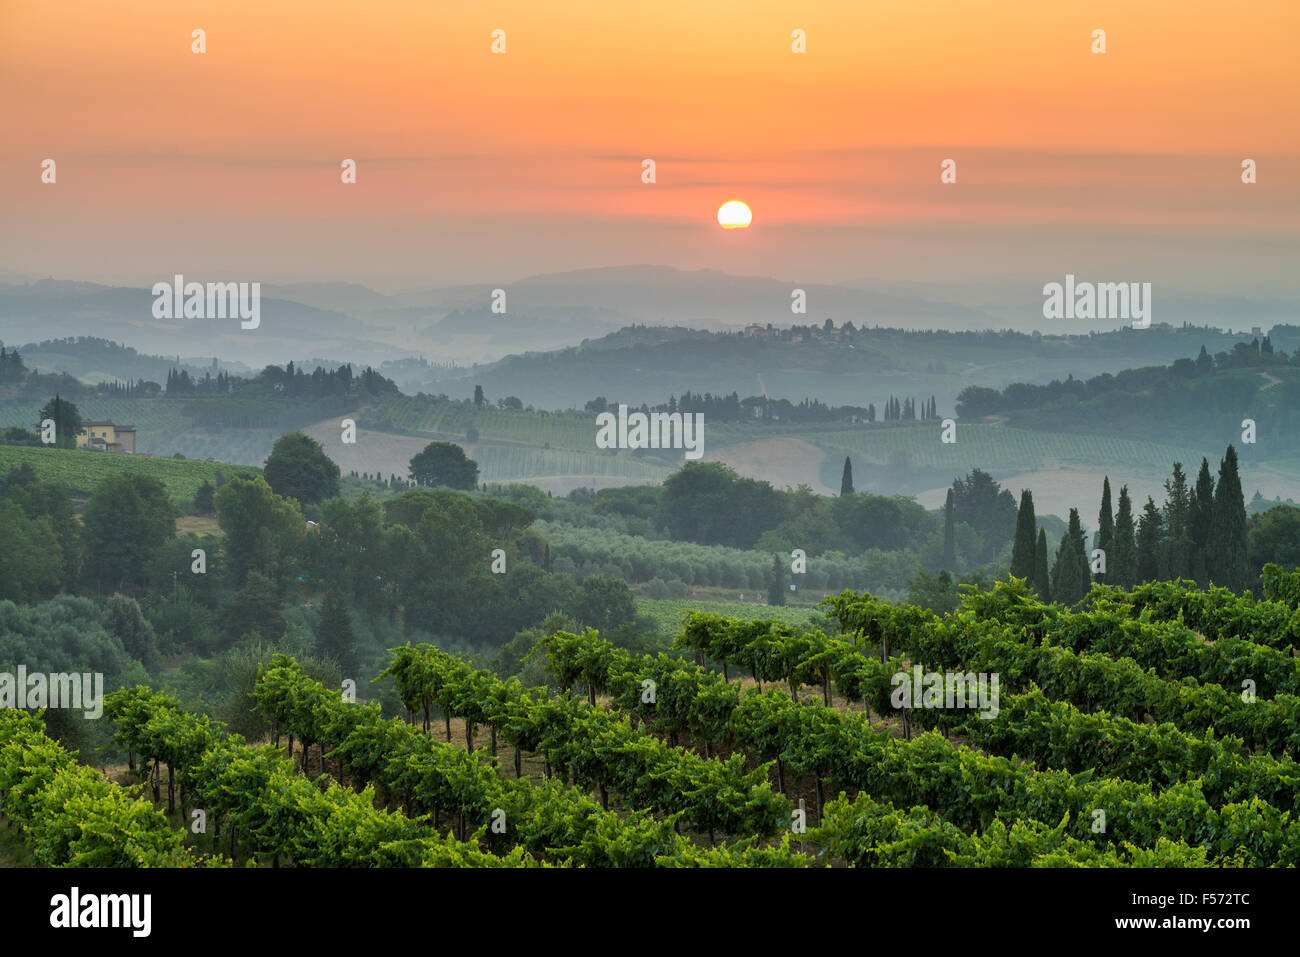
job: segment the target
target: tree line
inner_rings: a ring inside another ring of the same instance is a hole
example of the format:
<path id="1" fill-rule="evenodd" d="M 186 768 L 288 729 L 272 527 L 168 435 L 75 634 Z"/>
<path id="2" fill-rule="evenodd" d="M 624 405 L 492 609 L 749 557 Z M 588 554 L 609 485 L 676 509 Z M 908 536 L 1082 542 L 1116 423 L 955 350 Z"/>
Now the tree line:
<path id="1" fill-rule="evenodd" d="M 1120 488 L 1117 504 L 1112 509 L 1112 492 L 1109 477 L 1104 478 L 1094 546 L 1089 549 L 1077 507 L 1071 509 L 1067 531 L 1057 549 L 1049 577 L 1045 535 L 1037 527 L 1031 490 L 1021 492 L 1009 574 L 1029 581 L 1042 598 L 1070 605 L 1082 599 L 1093 582 L 1129 588 L 1143 582 L 1167 579 L 1190 579 L 1203 587 L 1212 583 L 1238 592 L 1257 585 L 1263 562 L 1253 563 L 1249 545 L 1249 529 L 1235 448 L 1229 444 L 1220 463 L 1217 480 L 1212 476 L 1208 460 L 1203 458 L 1195 483 L 1189 483 L 1180 463 L 1174 463 L 1172 476 L 1164 483 L 1166 498 L 1159 507 L 1150 495 L 1137 513 L 1126 485 Z"/>
<path id="2" fill-rule="evenodd" d="M 1300 349 L 1291 359 L 1283 349 L 1275 351 L 1269 336 L 1247 343 L 1237 342 L 1231 352 L 1223 351 L 1211 356 L 1203 344 L 1196 359 L 1180 358 L 1168 366 L 1154 366 L 1125 370 L 1116 374 L 1106 373 L 1085 380 L 1075 379 L 1073 375 L 1045 384 L 1013 383 L 1000 390 L 981 386 L 971 386 L 959 392 L 956 409 L 959 418 L 972 418 L 1055 405 L 1065 401 L 1090 402 L 1113 392 L 1137 393 L 1183 381 L 1213 377 L 1216 373 L 1256 367 L 1300 365 Z"/>

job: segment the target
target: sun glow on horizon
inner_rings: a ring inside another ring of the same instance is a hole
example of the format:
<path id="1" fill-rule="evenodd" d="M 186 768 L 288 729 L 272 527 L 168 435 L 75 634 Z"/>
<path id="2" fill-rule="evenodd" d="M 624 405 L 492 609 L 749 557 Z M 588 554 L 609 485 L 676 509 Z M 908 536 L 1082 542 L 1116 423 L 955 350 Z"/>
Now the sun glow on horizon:
<path id="1" fill-rule="evenodd" d="M 752 221 L 752 212 L 746 204 L 737 200 L 732 200 L 725 203 L 718 209 L 717 216 L 718 223 L 725 229 L 744 228 L 749 227 Z"/>

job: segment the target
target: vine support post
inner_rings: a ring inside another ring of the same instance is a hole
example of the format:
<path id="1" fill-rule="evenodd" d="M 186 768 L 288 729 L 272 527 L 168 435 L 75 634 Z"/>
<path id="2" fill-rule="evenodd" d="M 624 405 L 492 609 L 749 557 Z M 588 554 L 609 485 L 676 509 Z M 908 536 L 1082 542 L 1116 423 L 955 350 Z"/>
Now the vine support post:
<path id="1" fill-rule="evenodd" d="M 806 817 L 805 800 L 801 797 L 798 802 L 800 815 L 806 823 Z M 805 842 L 803 837 L 803 833 L 801 833 L 800 840 L 800 854 L 806 853 L 805 846 Z"/>

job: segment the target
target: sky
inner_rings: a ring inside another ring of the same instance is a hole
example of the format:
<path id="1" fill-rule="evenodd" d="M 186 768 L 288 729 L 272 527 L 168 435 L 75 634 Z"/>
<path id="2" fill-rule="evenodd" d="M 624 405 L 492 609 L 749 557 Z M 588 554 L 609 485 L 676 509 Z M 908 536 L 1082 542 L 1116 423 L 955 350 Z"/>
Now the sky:
<path id="1" fill-rule="evenodd" d="M 175 274 L 224 280 L 357 280 L 388 290 L 430 284 L 505 281 L 547 272 L 643 262 L 821 282 L 877 278 L 925 283 L 1079 276 L 1177 285 L 1183 291 L 1295 295 L 1300 286 L 1300 3 L 1290 0 L 1110 2 L 1106 0 L 893 0 L 781 3 L 758 0 L 557 0 L 553 3 L 440 0 L 179 2 L 175 0 L 0 0 L 0 116 L 6 136 L 0 152 L 0 273 L 144 285 Z M 750 229 L 720 230 L 714 213 L 729 198 L 748 202 L 755 217 Z M 1242 159 L 1256 160 L 1258 183 L 1241 183 Z M 957 183 L 940 183 L 942 160 L 956 160 Z M 341 183 L 342 160 L 356 160 L 357 183 Z M 55 159 L 57 182 L 41 183 L 41 162 Z M 192 53 L 193 29 L 206 30 L 207 53 Z M 644 158 L 655 159 L 657 183 L 641 182 Z M 805 30 L 807 53 L 792 53 L 793 30 Z M 1092 53 L 1094 29 L 1106 30 L 1106 53 Z M 505 30 L 505 54 L 491 52 L 495 29 Z"/>

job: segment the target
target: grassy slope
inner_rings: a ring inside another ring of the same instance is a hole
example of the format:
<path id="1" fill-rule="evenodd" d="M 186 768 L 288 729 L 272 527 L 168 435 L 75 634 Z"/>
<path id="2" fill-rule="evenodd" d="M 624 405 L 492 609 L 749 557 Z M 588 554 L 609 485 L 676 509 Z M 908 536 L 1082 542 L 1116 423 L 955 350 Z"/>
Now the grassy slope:
<path id="1" fill-rule="evenodd" d="M 172 499 L 189 502 L 205 480 L 214 483 L 219 469 L 227 480 L 240 472 L 258 472 L 257 467 L 215 462 L 151 458 L 113 453 L 26 446 L 0 446 L 0 475 L 24 464 L 32 465 L 39 479 L 71 488 L 75 494 L 89 495 L 104 477 L 123 472 L 136 472 L 159 479 L 167 488 Z"/>

